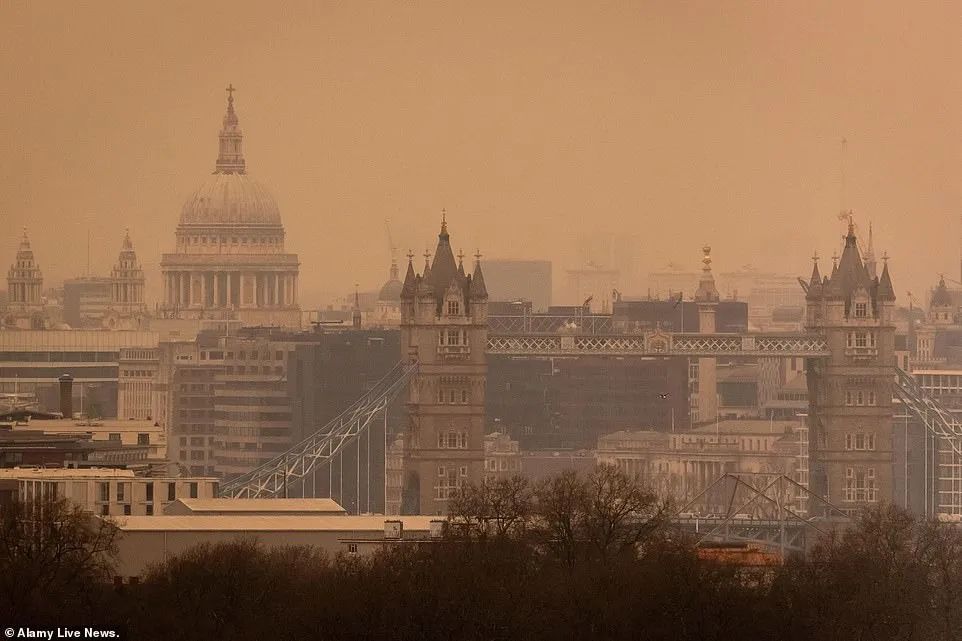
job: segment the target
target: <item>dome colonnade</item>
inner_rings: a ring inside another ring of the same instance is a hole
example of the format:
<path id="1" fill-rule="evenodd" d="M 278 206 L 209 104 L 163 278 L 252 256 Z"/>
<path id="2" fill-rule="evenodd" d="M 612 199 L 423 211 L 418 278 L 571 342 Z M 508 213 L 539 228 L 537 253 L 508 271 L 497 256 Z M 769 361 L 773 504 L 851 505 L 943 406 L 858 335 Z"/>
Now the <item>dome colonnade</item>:
<path id="1" fill-rule="evenodd" d="M 278 205 L 268 189 L 247 175 L 243 149 L 243 137 L 234 107 L 233 86 L 228 88 L 227 110 L 219 137 L 219 153 L 213 174 L 184 203 L 176 233 L 175 252 L 163 256 L 162 265 L 164 288 L 163 309 L 166 315 L 182 318 L 224 318 L 228 313 L 234 315 L 246 325 L 278 325 L 288 327 L 300 327 L 300 312 L 297 295 L 299 264 L 297 255 L 285 253 L 285 234 Z"/>

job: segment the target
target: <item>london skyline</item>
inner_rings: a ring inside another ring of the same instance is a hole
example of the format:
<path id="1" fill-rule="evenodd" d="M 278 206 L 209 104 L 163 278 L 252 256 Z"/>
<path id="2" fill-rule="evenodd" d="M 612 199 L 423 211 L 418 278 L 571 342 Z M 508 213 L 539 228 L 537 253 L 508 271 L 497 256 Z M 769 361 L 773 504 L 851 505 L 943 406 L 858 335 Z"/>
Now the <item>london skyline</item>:
<path id="1" fill-rule="evenodd" d="M 4 7 L 4 37 L 26 56 L 4 57 L 8 116 L 0 131 L 7 185 L 0 190 L 0 211 L 10 228 L 62 229 L 55 251 L 34 240 L 41 263 L 51 281 L 73 276 L 86 261 L 85 234 L 91 232 L 93 271 L 106 272 L 127 225 L 149 275 L 150 298 L 157 299 L 159 254 L 169 245 L 182 202 L 212 169 L 225 85 L 235 83 L 251 174 L 273 188 L 295 251 L 306 266 L 305 293 L 335 289 L 318 279 L 375 286 L 383 281 L 389 262 L 383 219 L 390 217 L 398 246 L 419 252 L 431 241 L 441 207 L 447 208 L 468 252 L 479 246 L 489 258 L 553 258 L 556 269 L 577 264 L 573 237 L 589 223 L 600 231 L 640 234 L 643 271 L 658 269 L 671 261 L 693 267 L 701 243 L 712 243 L 719 272 L 750 262 L 763 269 L 805 275 L 813 248 L 825 256 L 841 245 L 840 140 L 848 140 L 845 203 L 861 225 L 873 221 L 878 251 L 891 254 L 898 296 L 934 286 L 940 273 L 957 276 L 961 201 L 956 178 L 962 157 L 962 83 L 949 70 L 962 58 L 960 39 L 952 39 L 952 4 L 928 5 L 904 22 L 895 3 L 869 4 L 743 7 L 603 4 L 596 13 L 584 17 L 570 5 L 470 8 L 310 5 L 294 3 L 281 13 L 243 3 L 206 4 L 189 12 L 109 3 L 85 10 L 28 4 Z M 12 257 L 20 233 L 9 233 L 0 248 Z M 230 16 L 230 37 L 212 37 L 224 15 Z M 347 247 L 370 247 L 362 256 Z"/>

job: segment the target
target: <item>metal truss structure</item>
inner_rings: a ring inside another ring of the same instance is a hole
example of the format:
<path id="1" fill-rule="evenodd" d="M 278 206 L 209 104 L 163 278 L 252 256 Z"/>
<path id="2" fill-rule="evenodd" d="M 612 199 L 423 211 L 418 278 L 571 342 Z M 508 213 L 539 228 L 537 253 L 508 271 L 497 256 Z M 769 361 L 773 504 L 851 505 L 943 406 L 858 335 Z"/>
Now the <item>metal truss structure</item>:
<path id="1" fill-rule="evenodd" d="M 788 334 L 723 334 L 669 333 L 658 330 L 637 334 L 585 334 L 563 333 L 552 335 L 536 335 L 502 334 L 491 329 L 488 335 L 487 354 L 518 356 L 569 356 L 592 355 L 628 356 L 745 357 L 795 357 L 822 358 L 830 355 L 826 340 L 823 336 L 808 333 Z"/>
<path id="2" fill-rule="evenodd" d="M 331 462 L 345 446 L 366 431 L 376 417 L 386 412 L 391 402 L 405 386 L 418 369 L 417 362 L 400 362 L 370 390 L 344 411 L 313 434 L 283 453 L 249 473 L 224 483 L 220 490 L 220 496 L 230 498 L 271 498 L 284 497 L 292 483 L 302 481 L 319 468 Z"/>
<path id="3" fill-rule="evenodd" d="M 812 541 L 812 536 L 827 535 L 834 528 L 848 524 L 850 520 L 843 511 L 787 476 L 776 473 L 726 473 L 717 479 L 691 500 L 676 515 L 673 523 L 698 535 L 698 545 L 714 542 L 754 543 L 778 551 L 783 559 L 786 552 L 803 552 Z M 725 513 L 707 517 L 681 516 L 692 514 L 692 510 L 712 494 L 717 501 L 720 497 L 728 507 Z"/>
<path id="4" fill-rule="evenodd" d="M 896 375 L 895 395 L 911 415 L 920 422 L 927 432 L 934 438 L 935 460 L 933 466 L 937 475 L 930 488 L 930 478 L 925 478 L 926 494 L 933 495 L 931 503 L 932 509 L 942 514 L 957 516 L 962 515 L 962 424 L 957 416 L 925 391 L 918 383 L 913 376 L 897 368 Z M 929 449 L 926 445 L 926 460 L 929 456 Z"/>

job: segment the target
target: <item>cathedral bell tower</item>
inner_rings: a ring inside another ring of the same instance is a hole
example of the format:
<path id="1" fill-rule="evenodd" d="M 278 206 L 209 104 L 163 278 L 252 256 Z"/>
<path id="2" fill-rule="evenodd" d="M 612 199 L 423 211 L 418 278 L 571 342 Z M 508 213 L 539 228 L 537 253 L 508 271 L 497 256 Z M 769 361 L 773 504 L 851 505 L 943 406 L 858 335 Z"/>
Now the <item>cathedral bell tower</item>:
<path id="1" fill-rule="evenodd" d="M 36 262 L 27 233 L 26 228 L 24 228 L 14 264 L 9 268 L 7 280 L 8 302 L 5 323 L 24 329 L 44 329 L 42 292 L 43 286 L 43 277 L 39 266 Z"/>
<path id="2" fill-rule="evenodd" d="M 465 482 L 479 482 L 483 474 L 484 454 L 487 321 L 487 296 L 478 253 L 472 275 L 465 274 L 462 255 L 455 261 L 445 220 L 443 216 L 433 263 L 426 261 L 423 273 L 416 275 L 410 254 L 401 294 L 401 346 L 403 359 L 420 362 L 418 374 L 410 381 L 407 400 L 409 418 L 405 438 L 402 508 L 404 514 L 446 514 L 449 500 Z"/>

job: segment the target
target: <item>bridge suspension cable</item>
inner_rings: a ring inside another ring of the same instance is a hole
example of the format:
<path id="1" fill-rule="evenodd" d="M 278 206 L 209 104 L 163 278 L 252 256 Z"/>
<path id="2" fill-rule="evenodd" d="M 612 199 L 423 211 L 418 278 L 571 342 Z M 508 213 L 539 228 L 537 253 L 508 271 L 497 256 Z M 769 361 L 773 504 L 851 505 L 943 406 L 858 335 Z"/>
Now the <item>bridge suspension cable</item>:
<path id="1" fill-rule="evenodd" d="M 956 455 L 962 456 L 962 425 L 953 413 L 931 396 L 924 391 L 913 376 L 896 367 L 897 383 L 894 387 L 897 396 L 905 406 L 923 425 L 930 432 L 937 437 L 944 439 Z"/>
<path id="2" fill-rule="evenodd" d="M 365 433 L 375 417 L 387 410 L 389 405 L 418 369 L 418 363 L 402 361 L 354 403 L 318 430 L 283 453 L 248 473 L 226 482 L 221 486 L 220 496 L 230 498 L 269 498 L 284 497 L 293 482 L 301 481 L 337 456 L 345 446 L 356 441 L 359 435 Z"/>

